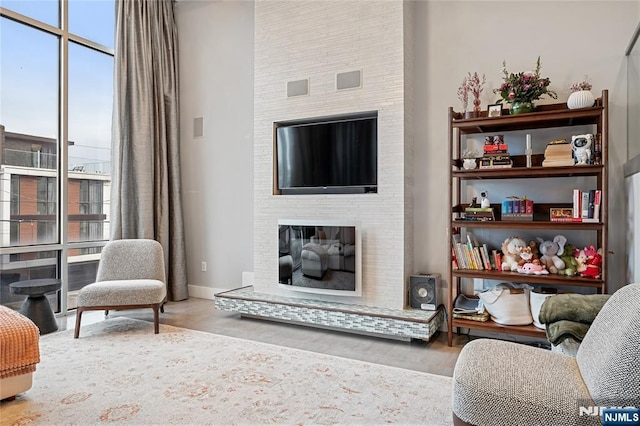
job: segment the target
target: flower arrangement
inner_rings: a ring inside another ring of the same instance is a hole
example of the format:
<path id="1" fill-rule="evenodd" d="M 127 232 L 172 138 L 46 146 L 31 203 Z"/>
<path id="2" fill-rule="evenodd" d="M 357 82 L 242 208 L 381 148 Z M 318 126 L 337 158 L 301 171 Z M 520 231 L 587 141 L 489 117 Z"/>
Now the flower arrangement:
<path id="1" fill-rule="evenodd" d="M 547 95 L 554 99 L 557 99 L 557 94 L 548 88 L 550 84 L 549 78 L 542 78 L 540 75 L 541 64 L 540 57 L 538 57 L 535 71 L 531 72 L 509 73 L 506 68 L 506 61 L 503 61 L 503 66 L 504 82 L 498 89 L 494 89 L 494 93 L 499 93 L 501 97 L 496 103 L 508 102 L 506 103 L 522 102 L 526 102 L 530 103 L 541 98 L 543 95 Z"/>
<path id="2" fill-rule="evenodd" d="M 480 156 L 478 151 L 474 149 L 470 148 L 468 148 L 463 151 L 462 156 L 463 159 L 474 159 L 479 157 Z"/>
<path id="3" fill-rule="evenodd" d="M 579 91 L 589 91 L 592 89 L 592 85 L 589 81 L 588 76 L 585 75 L 584 79 L 582 81 L 571 84 L 569 88 L 570 92 L 573 93 Z"/>
<path id="4" fill-rule="evenodd" d="M 486 78 L 483 73 L 482 78 L 476 71 L 472 75 L 469 71 L 468 75 L 463 78 L 461 85 L 458 89 L 457 94 L 462 103 L 463 109 L 463 113 L 467 111 L 470 93 L 473 97 L 473 104 L 474 106 L 473 111 L 477 113 L 480 112 L 480 104 L 481 106 L 480 96 L 483 91 Z"/>
<path id="5" fill-rule="evenodd" d="M 462 102 L 462 106 L 463 112 L 464 114 L 467 110 L 469 97 L 469 90 L 467 84 L 467 77 L 465 76 L 462 81 L 461 86 L 459 87 L 457 92 L 459 100 Z"/>

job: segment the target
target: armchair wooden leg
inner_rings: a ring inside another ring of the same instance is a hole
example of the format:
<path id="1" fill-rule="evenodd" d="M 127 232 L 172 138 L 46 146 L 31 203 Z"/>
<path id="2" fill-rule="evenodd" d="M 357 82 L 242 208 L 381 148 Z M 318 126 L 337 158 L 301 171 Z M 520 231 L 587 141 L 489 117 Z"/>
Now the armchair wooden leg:
<path id="1" fill-rule="evenodd" d="M 159 309 L 160 309 L 158 305 L 156 305 L 153 307 L 154 315 L 154 332 L 155 334 L 159 334 Z"/>
<path id="2" fill-rule="evenodd" d="M 78 338 L 79 336 L 81 320 L 82 312 L 83 312 L 82 308 L 78 307 L 76 313 L 76 318 L 74 334 L 74 338 Z"/>

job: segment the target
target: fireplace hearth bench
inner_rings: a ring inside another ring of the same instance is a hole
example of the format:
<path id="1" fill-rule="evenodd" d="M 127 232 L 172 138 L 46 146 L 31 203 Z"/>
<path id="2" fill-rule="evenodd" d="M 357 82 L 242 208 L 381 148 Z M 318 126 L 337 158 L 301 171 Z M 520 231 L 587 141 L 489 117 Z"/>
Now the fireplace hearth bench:
<path id="1" fill-rule="evenodd" d="M 252 285 L 215 294 L 215 307 L 221 310 L 237 312 L 242 316 L 355 333 L 406 341 L 417 339 L 427 341 L 437 332 L 444 319 L 444 311 L 441 305 L 437 311 L 429 311 L 417 309 L 390 309 L 350 304 L 280 296 L 254 292 Z"/>

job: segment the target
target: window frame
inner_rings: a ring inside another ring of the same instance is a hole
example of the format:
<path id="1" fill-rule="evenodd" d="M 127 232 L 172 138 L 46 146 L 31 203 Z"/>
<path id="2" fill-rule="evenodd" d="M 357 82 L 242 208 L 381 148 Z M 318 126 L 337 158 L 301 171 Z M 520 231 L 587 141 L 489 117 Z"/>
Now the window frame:
<path id="1" fill-rule="evenodd" d="M 0 6 L 0 20 L 8 19 L 44 32 L 57 37 L 58 55 L 58 132 L 55 153 L 38 151 L 33 153 L 34 167 L 53 168 L 57 170 L 54 187 L 55 199 L 53 211 L 57 221 L 52 225 L 57 226 L 55 243 L 26 245 L 11 245 L 7 247 L 0 247 L 0 256 L 6 255 L 12 260 L 18 260 L 23 253 L 34 253 L 36 257 L 49 256 L 53 253 L 57 253 L 57 264 L 59 277 L 62 281 L 60 310 L 60 315 L 67 315 L 67 298 L 69 278 L 69 269 L 68 258 L 70 250 L 98 253 L 107 241 L 68 242 L 68 226 L 69 222 L 68 207 L 68 164 L 69 94 L 68 90 L 69 72 L 69 45 L 73 43 L 113 57 L 115 49 L 77 35 L 69 31 L 69 4 L 67 0 L 58 0 L 59 21 L 57 26 L 49 24 Z M 47 185 L 47 211 L 51 211 L 49 185 Z M 50 227 L 50 221 L 44 227 Z M 13 214 L 12 206 L 9 213 Z"/>

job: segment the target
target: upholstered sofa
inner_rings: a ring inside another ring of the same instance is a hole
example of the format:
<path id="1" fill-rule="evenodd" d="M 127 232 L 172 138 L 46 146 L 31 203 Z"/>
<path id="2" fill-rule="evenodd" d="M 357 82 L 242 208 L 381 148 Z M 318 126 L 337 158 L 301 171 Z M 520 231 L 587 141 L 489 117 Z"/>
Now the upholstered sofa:
<path id="1" fill-rule="evenodd" d="M 589 415 L 580 412 L 580 407 L 640 407 L 640 323 L 640 284 L 629 284 L 614 293 L 598 313 L 586 334 L 575 357 L 512 342 L 486 339 L 478 339 L 466 344 L 460 354 L 455 367 L 452 399 L 454 424 L 459 425 L 601 425 L 601 418 L 597 415 Z"/>
<path id="2" fill-rule="evenodd" d="M 316 233 L 302 248 L 302 274 L 317 278 L 322 278 L 327 269 L 355 272 L 355 236 L 353 233 L 353 229 L 336 226 L 325 226 L 317 228 Z"/>
<path id="3" fill-rule="evenodd" d="M 39 329 L 31 320 L 19 313 L 5 306 L 0 305 L 0 400 L 12 398 L 16 395 L 30 389 L 32 385 L 32 376 L 40 360 L 39 345 Z"/>

